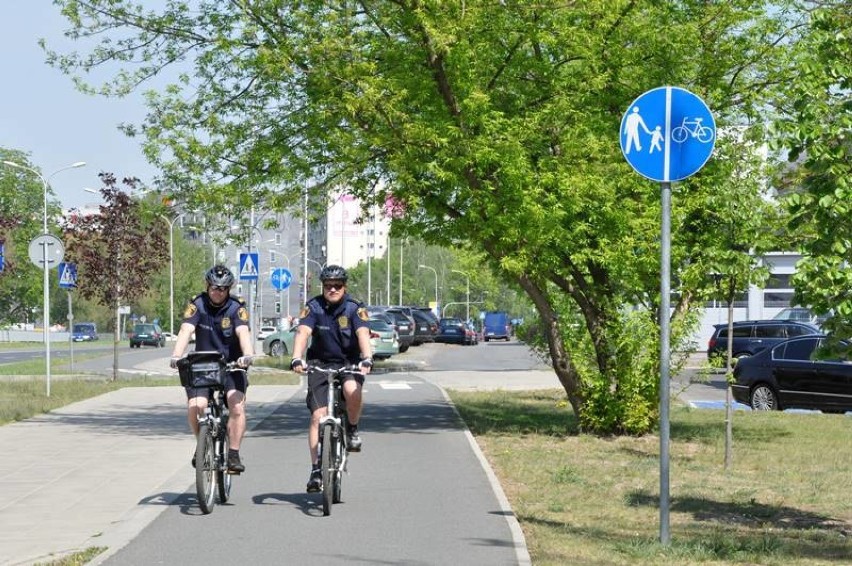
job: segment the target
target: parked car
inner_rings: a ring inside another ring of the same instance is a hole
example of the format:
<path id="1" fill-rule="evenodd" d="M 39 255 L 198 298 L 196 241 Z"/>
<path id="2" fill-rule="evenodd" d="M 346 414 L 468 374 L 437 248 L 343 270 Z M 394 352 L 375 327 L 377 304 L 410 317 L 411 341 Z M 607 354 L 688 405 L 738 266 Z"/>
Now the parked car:
<path id="1" fill-rule="evenodd" d="M 483 338 L 485 342 L 495 339 L 510 340 L 511 331 L 508 313 L 501 311 L 490 311 L 485 313 L 483 324 Z"/>
<path id="2" fill-rule="evenodd" d="M 157 347 L 165 347 L 165 336 L 159 325 L 151 323 L 143 323 L 135 325 L 129 339 L 130 347 L 141 348 L 142 345 L 149 345 Z"/>
<path id="3" fill-rule="evenodd" d="M 479 341 L 479 333 L 475 327 L 472 323 L 465 323 L 464 327 L 465 331 L 465 345 L 477 345 Z"/>
<path id="4" fill-rule="evenodd" d="M 399 345 L 395 330 L 385 319 L 371 317 L 367 322 L 370 329 L 370 340 L 373 360 L 382 360 L 390 358 L 391 356 L 399 353 Z"/>
<path id="5" fill-rule="evenodd" d="M 739 361 L 734 368 L 733 398 L 758 410 L 780 410 L 792 408 L 816 409 L 828 413 L 840 413 L 852 410 L 852 348 L 848 342 L 843 341 L 831 348 L 826 347 L 827 336 L 814 335 L 789 339 L 765 349 L 751 357 Z"/>
<path id="6" fill-rule="evenodd" d="M 266 336 L 263 341 L 262 348 L 265 354 L 271 356 L 280 357 L 292 354 L 296 329 L 296 325 L 286 330 L 278 330 Z"/>
<path id="7" fill-rule="evenodd" d="M 389 308 L 384 312 L 389 316 L 393 318 L 398 335 L 399 347 L 399 352 L 403 353 L 407 351 L 414 341 L 415 337 L 415 323 L 413 319 L 400 310 Z"/>
<path id="8" fill-rule="evenodd" d="M 438 331 L 435 337 L 435 342 L 452 344 L 451 343 L 464 345 L 467 340 L 464 324 L 459 318 L 444 318 L 440 320 Z"/>
<path id="9" fill-rule="evenodd" d="M 809 308 L 803 307 L 789 307 L 782 310 L 773 317 L 773 320 L 789 320 L 809 323 L 819 327 L 829 318 L 829 315 L 815 315 Z"/>
<path id="10" fill-rule="evenodd" d="M 257 340 L 263 340 L 269 335 L 277 331 L 277 328 L 274 326 L 261 326 L 257 333 Z"/>
<path id="11" fill-rule="evenodd" d="M 72 327 L 72 339 L 74 342 L 95 341 L 100 339 L 97 333 L 96 324 L 91 322 L 83 322 L 81 323 L 74 323 Z"/>
<path id="12" fill-rule="evenodd" d="M 414 340 L 413 345 L 419 345 L 428 342 L 433 342 L 438 331 L 438 326 L 434 318 L 428 315 L 422 310 L 415 308 L 411 308 L 411 314 L 415 322 Z"/>
<path id="13" fill-rule="evenodd" d="M 812 324 L 792 321 L 776 320 L 759 320 L 739 321 L 733 323 L 732 342 L 733 346 L 732 351 L 733 357 L 739 359 L 754 355 L 767 348 L 793 337 L 816 334 L 822 334 L 819 328 Z M 708 358 L 727 355 L 728 324 L 717 324 L 708 342 L 707 353 Z"/>

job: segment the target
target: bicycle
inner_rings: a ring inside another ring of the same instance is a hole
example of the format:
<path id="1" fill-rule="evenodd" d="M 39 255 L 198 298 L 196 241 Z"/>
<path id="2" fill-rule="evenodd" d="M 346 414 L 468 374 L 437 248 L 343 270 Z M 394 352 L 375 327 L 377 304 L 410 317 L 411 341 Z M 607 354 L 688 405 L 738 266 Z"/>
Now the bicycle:
<path id="1" fill-rule="evenodd" d="M 214 391 L 203 416 L 198 417 L 199 430 L 194 461 L 196 472 L 196 488 L 199 505 L 202 512 L 207 515 L 212 512 L 216 502 L 216 494 L 220 504 L 226 503 L 230 495 L 233 474 L 228 471 L 226 462 L 229 447 L 228 426 L 229 415 L 224 388 L 225 379 L 230 371 L 247 371 L 236 366 L 236 362 L 226 363 L 224 356 L 215 351 L 196 351 L 189 354 L 177 362 L 181 383 L 185 387 L 208 387 Z"/>
<path id="2" fill-rule="evenodd" d="M 681 125 L 672 129 L 671 136 L 672 140 L 677 143 L 682 143 L 687 140 L 688 134 L 697 139 L 702 143 L 708 143 L 713 140 L 714 134 L 713 129 L 708 126 L 702 125 L 702 118 L 698 117 L 691 121 L 684 117 Z"/>
<path id="3" fill-rule="evenodd" d="M 343 472 L 347 472 L 348 454 L 348 437 L 346 433 L 347 414 L 345 400 L 342 388 L 343 377 L 347 375 L 360 374 L 358 366 L 347 366 L 337 369 L 323 368 L 315 366 L 306 367 L 307 372 L 313 371 L 325 374 L 329 382 L 328 395 L 328 414 L 321 418 L 319 425 L 320 429 L 320 459 L 322 476 L 323 516 L 331 515 L 332 504 L 341 503 L 342 481 Z"/>

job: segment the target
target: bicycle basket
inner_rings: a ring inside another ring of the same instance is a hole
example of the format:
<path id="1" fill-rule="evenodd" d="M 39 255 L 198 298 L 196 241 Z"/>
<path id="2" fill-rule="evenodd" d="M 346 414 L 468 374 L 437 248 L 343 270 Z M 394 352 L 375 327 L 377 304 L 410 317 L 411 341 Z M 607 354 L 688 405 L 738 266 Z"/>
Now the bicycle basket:
<path id="1" fill-rule="evenodd" d="M 217 352 L 193 352 L 178 364 L 178 369 L 181 385 L 185 387 L 204 388 L 223 388 L 227 375 L 227 371 L 223 363 L 221 354 Z"/>

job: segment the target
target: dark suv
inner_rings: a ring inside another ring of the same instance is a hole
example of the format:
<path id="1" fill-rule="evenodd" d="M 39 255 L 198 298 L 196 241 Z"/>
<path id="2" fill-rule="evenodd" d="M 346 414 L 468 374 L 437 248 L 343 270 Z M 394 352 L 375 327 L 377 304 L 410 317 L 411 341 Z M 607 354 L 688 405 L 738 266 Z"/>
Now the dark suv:
<path id="1" fill-rule="evenodd" d="M 159 325 L 149 323 L 147 324 L 136 324 L 130 336 L 130 348 L 134 347 L 139 348 L 143 345 L 149 345 L 157 347 L 164 347 L 165 343 L 165 336 Z"/>
<path id="2" fill-rule="evenodd" d="M 772 319 L 774 320 L 755 320 L 734 322 L 732 334 L 732 354 L 734 358 L 748 357 L 789 338 L 806 335 L 823 334 L 819 328 L 809 323 Z M 708 358 L 727 355 L 728 324 L 716 324 L 708 344 L 707 351 Z"/>

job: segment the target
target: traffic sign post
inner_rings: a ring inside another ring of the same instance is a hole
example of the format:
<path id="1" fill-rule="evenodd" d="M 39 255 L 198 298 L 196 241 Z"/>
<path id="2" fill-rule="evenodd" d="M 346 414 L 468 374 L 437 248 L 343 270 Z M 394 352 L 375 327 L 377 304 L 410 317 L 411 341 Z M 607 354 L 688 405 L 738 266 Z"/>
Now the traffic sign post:
<path id="1" fill-rule="evenodd" d="M 277 268 L 271 274 L 271 283 L 279 292 L 279 305 L 281 301 L 281 291 L 285 289 L 287 290 L 287 314 L 288 320 L 290 315 L 290 288 L 292 281 L 292 274 L 287 268 Z"/>
<path id="2" fill-rule="evenodd" d="M 647 91 L 632 102 L 622 118 L 619 134 L 621 149 L 626 160 L 637 172 L 647 178 L 661 183 L 661 295 L 660 320 L 660 540 L 663 545 L 670 544 L 669 517 L 670 500 L 669 461 L 670 426 L 669 413 L 670 381 L 670 317 L 671 182 L 687 178 L 702 168 L 712 153 L 716 137 L 715 121 L 707 105 L 696 95 L 682 88 L 667 86 Z"/>

